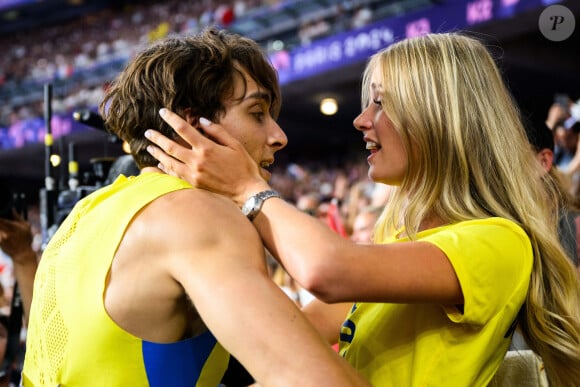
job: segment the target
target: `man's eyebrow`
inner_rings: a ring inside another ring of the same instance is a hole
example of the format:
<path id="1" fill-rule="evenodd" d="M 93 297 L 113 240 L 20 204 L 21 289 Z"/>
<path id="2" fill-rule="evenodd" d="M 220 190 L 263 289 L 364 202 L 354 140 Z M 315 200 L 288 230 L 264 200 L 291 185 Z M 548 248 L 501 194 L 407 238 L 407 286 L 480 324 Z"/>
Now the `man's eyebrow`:
<path id="1" fill-rule="evenodd" d="M 271 101 L 271 94 L 263 91 L 256 91 L 244 97 L 244 101 L 251 99 L 258 99 L 263 100 L 270 104 Z"/>

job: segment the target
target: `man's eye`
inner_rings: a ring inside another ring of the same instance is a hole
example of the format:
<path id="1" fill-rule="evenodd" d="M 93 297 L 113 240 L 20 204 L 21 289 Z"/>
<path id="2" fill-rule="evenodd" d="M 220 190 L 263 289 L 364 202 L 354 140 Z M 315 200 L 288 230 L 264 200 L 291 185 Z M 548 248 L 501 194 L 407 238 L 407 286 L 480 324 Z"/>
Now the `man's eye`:
<path id="1" fill-rule="evenodd" d="M 252 115 L 258 119 L 261 120 L 264 118 L 265 114 L 263 111 L 259 111 L 255 112 L 251 112 Z"/>

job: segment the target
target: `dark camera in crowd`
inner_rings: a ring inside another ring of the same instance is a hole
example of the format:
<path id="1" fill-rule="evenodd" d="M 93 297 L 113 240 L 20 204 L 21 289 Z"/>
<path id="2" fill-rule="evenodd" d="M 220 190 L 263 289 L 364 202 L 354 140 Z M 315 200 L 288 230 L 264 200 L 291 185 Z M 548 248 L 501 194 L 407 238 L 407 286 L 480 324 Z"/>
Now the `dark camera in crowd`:
<path id="1" fill-rule="evenodd" d="M 14 220 L 14 210 L 19 214 L 23 216 L 25 215 L 26 207 L 26 198 L 24 193 L 14 192 L 9 188 L 2 184 L 0 187 L 0 217 L 5 219 Z"/>

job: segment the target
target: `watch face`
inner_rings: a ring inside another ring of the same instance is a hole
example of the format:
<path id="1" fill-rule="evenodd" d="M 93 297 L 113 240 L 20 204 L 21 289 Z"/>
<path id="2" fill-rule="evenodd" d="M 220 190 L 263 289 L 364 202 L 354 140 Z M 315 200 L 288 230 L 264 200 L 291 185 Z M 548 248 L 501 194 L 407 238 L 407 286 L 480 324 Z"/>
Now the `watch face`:
<path id="1" fill-rule="evenodd" d="M 251 210 L 255 209 L 258 202 L 258 198 L 256 196 L 253 196 L 253 198 L 252 196 L 248 202 L 249 208 Z"/>
<path id="2" fill-rule="evenodd" d="M 242 213 L 248 217 L 251 221 L 260 211 L 263 203 L 266 199 L 273 197 L 281 197 L 277 192 L 272 190 L 263 191 L 256 194 L 248 198 L 242 207 Z"/>
<path id="3" fill-rule="evenodd" d="M 246 215 L 247 215 L 252 212 L 255 208 L 257 203 L 257 199 L 254 195 L 247 200 L 242 209 L 242 212 Z"/>

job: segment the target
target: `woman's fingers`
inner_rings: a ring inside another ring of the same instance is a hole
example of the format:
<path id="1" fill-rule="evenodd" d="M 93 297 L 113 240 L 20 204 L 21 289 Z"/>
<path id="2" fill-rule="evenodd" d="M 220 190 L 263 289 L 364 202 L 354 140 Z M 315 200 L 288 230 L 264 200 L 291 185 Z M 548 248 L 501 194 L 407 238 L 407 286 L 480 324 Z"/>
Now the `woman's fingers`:
<path id="1" fill-rule="evenodd" d="M 224 128 L 217 124 L 215 124 L 207 119 L 202 117 L 198 120 L 203 130 L 202 134 L 206 137 L 210 139 L 215 143 L 219 145 L 225 146 L 229 148 L 236 148 L 236 144 L 240 145 Z"/>
<path id="2" fill-rule="evenodd" d="M 168 138 L 159 132 L 152 129 L 150 129 L 145 132 L 145 137 L 149 139 L 155 146 L 149 146 L 153 149 L 147 151 L 157 158 L 158 155 L 162 156 L 165 152 L 166 155 L 174 156 L 179 159 L 178 155 L 183 147 L 172 140 Z"/>
<path id="3" fill-rule="evenodd" d="M 148 152 L 159 161 L 159 168 L 172 175 L 181 176 L 188 171 L 187 164 L 191 166 L 195 163 L 192 150 L 185 147 L 172 140 L 155 130 L 151 129 L 145 132 L 145 136 L 154 144 L 147 147 Z M 160 109 L 160 116 L 175 130 L 177 134 L 181 137 L 194 148 L 199 145 L 199 141 L 205 141 L 202 135 L 186 121 L 176 114 L 166 109 Z"/>
<path id="4" fill-rule="evenodd" d="M 168 109 L 162 108 L 159 113 L 163 120 L 173 128 L 177 134 L 181 137 L 193 147 L 197 145 L 202 145 L 199 143 L 205 141 L 203 135 L 186 121 L 181 117 Z"/>
<path id="5" fill-rule="evenodd" d="M 191 148 L 182 145 L 170 139 L 159 132 L 151 129 L 146 131 L 145 136 L 154 144 L 147 147 L 147 151 L 159 161 L 159 168 L 166 173 L 182 178 L 194 186 L 207 189 L 230 197 L 237 201 L 238 196 L 245 200 L 245 189 L 247 184 L 263 183 L 263 178 L 258 164 L 247 152 L 243 145 L 223 127 L 204 118 L 200 117 L 195 128 L 176 114 L 166 109 L 161 109 L 160 115 Z"/>
<path id="6" fill-rule="evenodd" d="M 184 164 L 180 161 L 172 157 L 163 150 L 158 147 L 153 145 L 148 145 L 147 150 L 159 163 L 158 168 L 171 175 L 178 176 L 177 170 Z M 162 135 L 155 131 L 151 131 L 153 136 L 157 135 L 162 136 Z"/>

